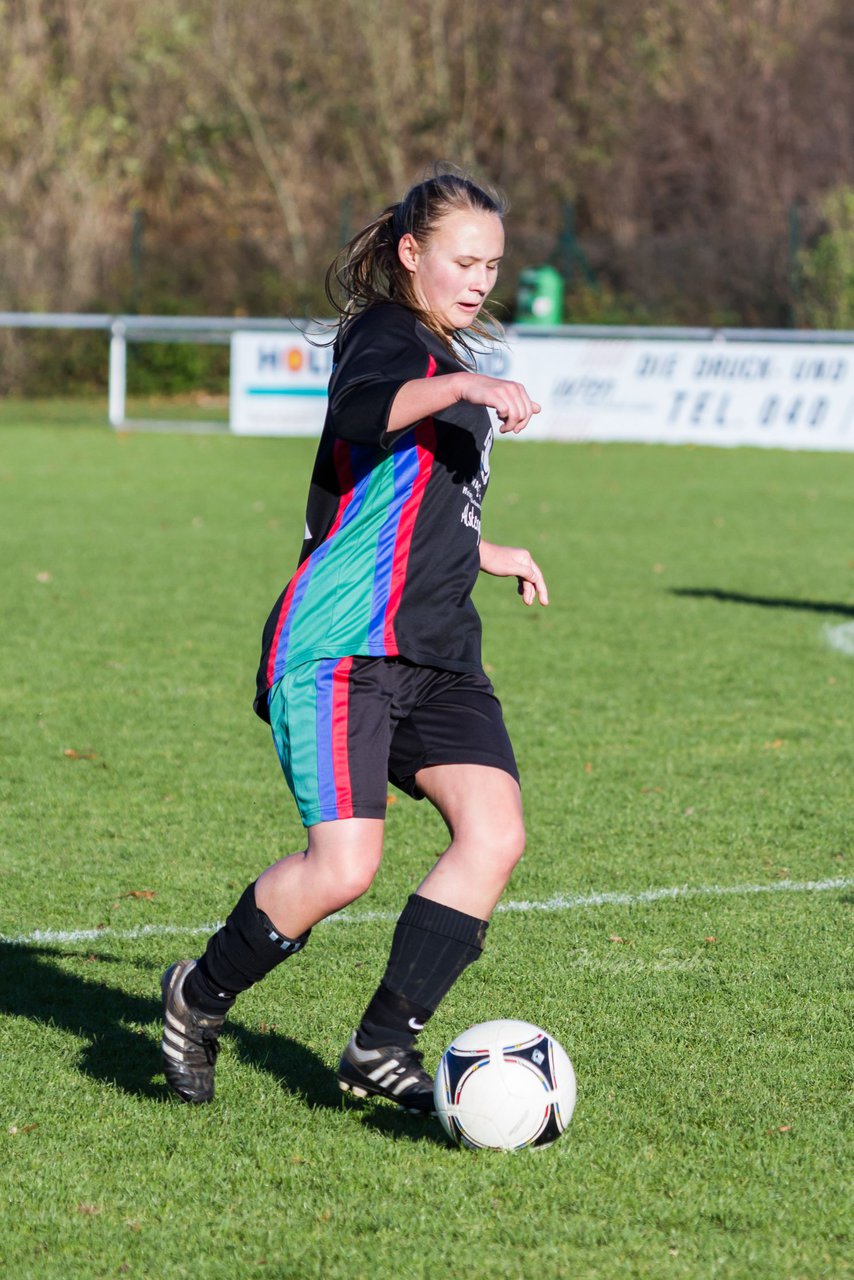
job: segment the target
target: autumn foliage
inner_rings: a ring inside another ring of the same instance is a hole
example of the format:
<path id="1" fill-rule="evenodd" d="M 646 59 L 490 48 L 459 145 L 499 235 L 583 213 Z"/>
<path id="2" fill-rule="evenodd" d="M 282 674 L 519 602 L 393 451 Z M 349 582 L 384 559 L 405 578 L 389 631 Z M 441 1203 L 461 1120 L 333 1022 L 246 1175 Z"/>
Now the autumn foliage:
<path id="1" fill-rule="evenodd" d="M 797 252 L 823 231 L 822 202 L 850 176 L 854 159 L 854 15 L 841 0 L 582 0 L 564 4 L 540 0 L 263 0 L 7 0 L 0 4 L 0 307 L 11 309 L 300 313 L 319 307 L 321 271 L 344 237 L 438 159 L 453 161 L 497 182 L 511 196 L 512 246 L 502 289 L 511 305 L 519 267 L 549 258 L 566 273 L 575 318 L 783 324 L 798 320 Z"/>

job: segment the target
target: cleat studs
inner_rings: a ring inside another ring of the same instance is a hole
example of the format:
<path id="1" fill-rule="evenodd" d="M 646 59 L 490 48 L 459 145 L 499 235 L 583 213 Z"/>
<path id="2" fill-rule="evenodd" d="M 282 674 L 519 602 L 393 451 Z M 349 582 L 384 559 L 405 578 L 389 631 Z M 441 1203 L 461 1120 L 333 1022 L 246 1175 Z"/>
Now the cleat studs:
<path id="1" fill-rule="evenodd" d="M 368 1097 L 368 1092 L 364 1088 L 341 1079 L 337 1082 L 341 1091 L 345 1093 L 350 1092 L 357 1098 L 364 1098 Z"/>

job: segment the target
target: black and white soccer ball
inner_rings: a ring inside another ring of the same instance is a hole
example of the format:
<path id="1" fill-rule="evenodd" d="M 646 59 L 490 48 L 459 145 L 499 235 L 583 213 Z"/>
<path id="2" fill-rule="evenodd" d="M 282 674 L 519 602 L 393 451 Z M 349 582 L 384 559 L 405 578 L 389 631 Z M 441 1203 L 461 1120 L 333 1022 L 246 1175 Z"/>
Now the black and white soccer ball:
<path id="1" fill-rule="evenodd" d="M 551 1145 L 565 1130 L 573 1114 L 576 1098 L 576 1079 L 572 1063 L 562 1046 L 542 1029 L 525 1021 L 497 1020 L 474 1025 L 457 1036 L 442 1056 L 435 1078 L 434 1099 L 436 1112 L 449 1137 L 456 1143 L 471 1148 L 510 1150 Z"/>

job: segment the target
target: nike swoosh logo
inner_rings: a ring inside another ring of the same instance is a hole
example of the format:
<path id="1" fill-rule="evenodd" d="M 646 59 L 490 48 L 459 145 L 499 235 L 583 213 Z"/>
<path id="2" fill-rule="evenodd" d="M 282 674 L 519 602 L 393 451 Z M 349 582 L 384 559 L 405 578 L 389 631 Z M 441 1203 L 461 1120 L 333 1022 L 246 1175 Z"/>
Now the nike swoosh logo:
<path id="1" fill-rule="evenodd" d="M 415 1018 L 410 1018 L 408 1021 L 408 1026 L 414 1031 L 418 1032 L 423 1030 L 425 1024 L 417 1021 Z"/>

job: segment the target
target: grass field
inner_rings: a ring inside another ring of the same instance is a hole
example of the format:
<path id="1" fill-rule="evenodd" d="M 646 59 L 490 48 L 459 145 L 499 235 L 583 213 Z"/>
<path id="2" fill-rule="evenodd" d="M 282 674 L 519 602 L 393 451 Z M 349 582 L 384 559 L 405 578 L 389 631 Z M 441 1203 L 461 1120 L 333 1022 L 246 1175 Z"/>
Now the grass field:
<path id="1" fill-rule="evenodd" d="M 449 996 L 423 1037 L 430 1067 L 455 1032 L 483 1018 L 518 1016 L 545 1025 L 565 1046 L 578 1070 L 579 1103 L 568 1133 L 552 1149 L 509 1156 L 449 1148 L 436 1122 L 407 1117 L 386 1104 L 343 1104 L 333 1076 L 338 1055 L 381 971 L 395 915 L 443 840 L 439 820 L 403 797 L 389 807 L 386 861 L 371 892 L 340 920 L 316 928 L 309 948 L 238 1002 L 220 1060 L 217 1102 L 196 1110 L 175 1103 L 159 1074 L 159 974 L 176 956 L 196 953 L 247 882 L 302 835 L 265 730 L 250 710 L 261 625 L 298 552 L 312 442 L 110 433 L 100 404 L 27 405 L 0 403 L 2 673 L 0 677 L 0 1206 L 0 1272 L 13 1278 L 473 1277 L 813 1280 L 851 1277 L 850 1003 L 854 656 L 843 651 L 854 625 L 853 455 L 498 443 L 487 510 L 487 537 L 531 547 L 546 571 L 553 602 L 547 611 L 525 611 L 507 582 L 479 583 L 486 661 L 503 703 L 522 769 L 530 841 L 482 957 Z"/>

